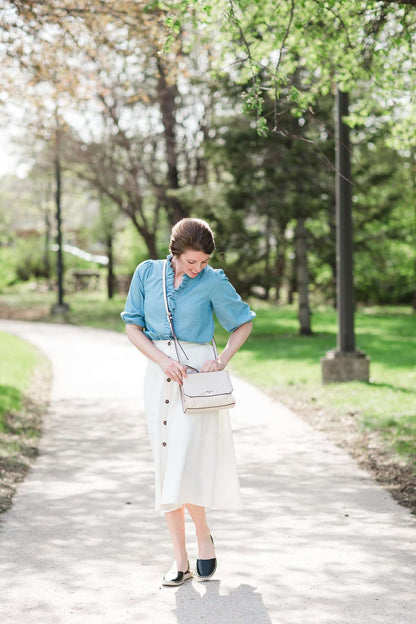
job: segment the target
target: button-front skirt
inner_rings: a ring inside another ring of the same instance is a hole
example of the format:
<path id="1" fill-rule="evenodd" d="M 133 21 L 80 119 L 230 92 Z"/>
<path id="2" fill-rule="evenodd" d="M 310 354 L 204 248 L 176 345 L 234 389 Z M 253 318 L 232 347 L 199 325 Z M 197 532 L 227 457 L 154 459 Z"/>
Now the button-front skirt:
<path id="1" fill-rule="evenodd" d="M 145 380 L 145 407 L 148 427 L 155 465 L 155 507 L 163 512 L 172 511 L 187 503 L 207 507 L 227 509 L 236 509 L 242 506 L 230 420 L 228 410 L 213 411 L 200 414 L 185 414 L 183 410 L 178 382 L 170 381 L 158 365 L 149 360 Z M 182 342 L 183 347 L 188 357 L 187 364 L 200 368 L 205 361 L 214 357 L 212 345 Z M 177 359 L 174 341 L 154 341 L 155 346 L 172 358 Z M 181 355 L 182 362 L 186 359 Z"/>

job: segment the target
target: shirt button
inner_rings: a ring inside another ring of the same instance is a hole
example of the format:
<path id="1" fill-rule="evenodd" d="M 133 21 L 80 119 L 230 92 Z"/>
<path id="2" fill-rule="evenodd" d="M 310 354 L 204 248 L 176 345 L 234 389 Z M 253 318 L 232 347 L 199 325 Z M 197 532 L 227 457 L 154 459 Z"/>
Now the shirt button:
<path id="1" fill-rule="evenodd" d="M 166 446 L 166 442 L 163 442 L 162 445 L 163 446 L 165 447 Z"/>
<path id="2" fill-rule="evenodd" d="M 167 382 L 171 382 L 171 378 L 167 378 Z"/>
<path id="3" fill-rule="evenodd" d="M 166 404 L 169 404 L 169 400 L 167 398 L 165 401 Z"/>
<path id="4" fill-rule="evenodd" d="M 166 420 L 162 422 L 164 423 L 162 424 L 167 425 L 167 421 Z"/>
<path id="5" fill-rule="evenodd" d="M 168 341 L 167 345 L 168 343 L 168 346 L 171 346 L 171 341 Z"/>

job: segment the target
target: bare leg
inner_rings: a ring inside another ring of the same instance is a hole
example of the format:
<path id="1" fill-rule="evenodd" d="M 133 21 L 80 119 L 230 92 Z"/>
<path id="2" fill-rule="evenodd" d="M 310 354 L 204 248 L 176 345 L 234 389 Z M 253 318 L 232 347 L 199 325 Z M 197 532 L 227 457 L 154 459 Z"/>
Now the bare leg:
<path id="1" fill-rule="evenodd" d="M 204 507 L 191 504 L 186 504 L 186 507 L 191 516 L 196 528 L 196 535 L 198 543 L 198 558 L 203 559 L 211 559 L 215 557 L 215 550 L 210 537 L 210 530 L 208 526 Z"/>
<path id="2" fill-rule="evenodd" d="M 185 572 L 187 570 L 188 562 L 188 558 L 186 549 L 185 534 L 185 507 L 170 512 L 166 512 L 165 515 L 170 534 L 174 552 L 174 556 L 177 564 L 177 570 Z"/>

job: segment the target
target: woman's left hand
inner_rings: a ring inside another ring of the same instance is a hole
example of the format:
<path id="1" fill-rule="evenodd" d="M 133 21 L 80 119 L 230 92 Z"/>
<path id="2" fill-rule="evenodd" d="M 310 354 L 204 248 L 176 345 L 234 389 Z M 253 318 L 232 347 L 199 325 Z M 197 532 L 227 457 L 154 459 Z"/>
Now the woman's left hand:
<path id="1" fill-rule="evenodd" d="M 221 361 L 219 357 L 217 360 L 207 360 L 203 365 L 200 370 L 200 372 L 214 372 L 222 370 L 226 367 L 225 366 Z"/>

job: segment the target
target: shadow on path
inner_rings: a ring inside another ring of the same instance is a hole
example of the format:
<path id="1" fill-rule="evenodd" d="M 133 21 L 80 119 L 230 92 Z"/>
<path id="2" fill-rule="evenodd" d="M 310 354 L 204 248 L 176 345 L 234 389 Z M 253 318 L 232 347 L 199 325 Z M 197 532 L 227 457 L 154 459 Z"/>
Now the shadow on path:
<path id="1" fill-rule="evenodd" d="M 208 624 L 271 624 L 272 622 L 267 612 L 261 596 L 255 587 L 245 584 L 241 584 L 235 589 L 224 595 L 220 594 L 221 581 L 211 581 L 203 583 L 205 592 L 200 594 L 191 583 L 187 583 L 176 591 L 176 609 L 172 610 L 176 616 L 178 624 L 189 624 L 193 622 L 204 622 Z"/>

